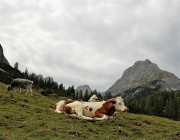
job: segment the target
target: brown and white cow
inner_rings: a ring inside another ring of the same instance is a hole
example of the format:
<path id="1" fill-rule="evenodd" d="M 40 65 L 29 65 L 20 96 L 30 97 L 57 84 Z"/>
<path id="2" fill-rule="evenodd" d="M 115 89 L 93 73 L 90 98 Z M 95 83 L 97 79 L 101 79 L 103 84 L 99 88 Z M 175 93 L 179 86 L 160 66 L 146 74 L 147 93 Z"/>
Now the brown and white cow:
<path id="1" fill-rule="evenodd" d="M 71 103 L 63 105 L 61 109 L 61 112 L 66 114 L 72 116 L 88 120 L 102 120 L 107 119 L 113 115 L 115 111 L 121 111 L 125 112 L 129 109 L 124 105 L 123 99 L 120 97 L 115 97 L 117 98 L 110 99 L 106 101 L 98 102 L 85 102 L 75 101 Z"/>
<path id="2" fill-rule="evenodd" d="M 63 105 L 74 102 L 74 101 L 70 99 L 66 100 L 68 101 L 62 100 L 55 104 L 53 110 L 58 113 L 63 113 L 60 111 Z M 103 101 L 99 98 L 94 94 L 88 101 L 90 102 L 94 102 Z M 82 100 L 77 100 L 80 101 L 82 102 Z"/>

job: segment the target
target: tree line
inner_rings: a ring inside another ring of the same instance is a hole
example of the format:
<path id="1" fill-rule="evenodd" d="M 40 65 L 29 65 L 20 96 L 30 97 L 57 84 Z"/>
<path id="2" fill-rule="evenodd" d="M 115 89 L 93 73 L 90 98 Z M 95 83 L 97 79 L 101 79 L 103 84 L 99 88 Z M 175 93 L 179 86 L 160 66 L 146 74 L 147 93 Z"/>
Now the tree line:
<path id="1" fill-rule="evenodd" d="M 141 97 L 140 99 L 135 99 L 128 97 L 125 98 L 125 103 L 129 108 L 130 112 L 135 113 L 148 115 L 152 115 L 162 117 L 164 117 L 175 120 L 180 120 L 180 91 L 173 91 L 169 92 L 165 91 L 166 92 L 156 92 L 152 94 L 145 97 Z"/>
<path id="2" fill-rule="evenodd" d="M 0 82 L 2 82 L 6 84 L 10 84 L 11 83 L 13 79 L 17 78 L 21 78 L 28 79 L 32 81 L 33 81 L 33 87 L 37 89 L 38 90 L 40 89 L 42 95 L 47 96 L 51 94 L 54 94 L 58 96 L 66 96 L 72 99 L 80 99 L 84 101 L 86 101 L 94 94 L 98 96 L 98 97 L 102 99 L 103 98 L 100 93 L 98 93 L 96 89 L 90 93 L 86 90 L 85 94 L 82 93 L 82 91 L 80 91 L 76 93 L 75 92 L 74 86 L 70 86 L 66 89 L 62 82 L 59 86 L 57 82 L 54 82 L 50 81 L 50 79 L 47 81 L 39 77 L 35 74 L 33 73 L 29 73 L 27 67 L 24 72 L 20 72 L 22 71 L 18 70 L 19 66 L 19 64 L 17 61 L 14 65 L 14 69 L 12 66 L 2 63 L 0 63 L 0 68 L 7 72 L 2 72 L 4 71 L 0 70 Z"/>
<path id="3" fill-rule="evenodd" d="M 54 94 L 58 96 L 66 96 L 72 99 L 79 99 L 84 101 L 88 101 L 91 96 L 95 94 L 98 97 L 102 99 L 103 99 L 102 95 L 95 89 L 95 90 L 90 92 L 89 94 L 87 88 L 84 95 L 81 90 L 77 92 L 75 92 L 74 84 L 73 86 L 70 86 L 66 89 L 64 85 L 63 84 L 62 82 L 59 86 L 57 82 L 54 82 L 50 81 L 50 79 L 47 81 L 46 81 L 41 78 L 40 78 L 34 74 L 28 74 L 28 70 L 26 69 L 24 73 L 25 79 L 28 79 L 33 81 L 36 86 L 37 89 L 44 89 L 41 92 L 42 95 L 47 96 L 51 94 Z"/>

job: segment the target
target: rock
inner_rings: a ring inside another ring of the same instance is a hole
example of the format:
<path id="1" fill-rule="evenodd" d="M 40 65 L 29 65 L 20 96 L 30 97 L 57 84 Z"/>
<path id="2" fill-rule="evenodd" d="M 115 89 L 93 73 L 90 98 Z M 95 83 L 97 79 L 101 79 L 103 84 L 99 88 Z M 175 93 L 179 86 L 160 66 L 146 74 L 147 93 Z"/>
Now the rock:
<path id="1" fill-rule="evenodd" d="M 0 43 L 0 63 L 4 63 L 5 64 L 10 65 L 8 61 L 4 55 L 3 49 Z"/>

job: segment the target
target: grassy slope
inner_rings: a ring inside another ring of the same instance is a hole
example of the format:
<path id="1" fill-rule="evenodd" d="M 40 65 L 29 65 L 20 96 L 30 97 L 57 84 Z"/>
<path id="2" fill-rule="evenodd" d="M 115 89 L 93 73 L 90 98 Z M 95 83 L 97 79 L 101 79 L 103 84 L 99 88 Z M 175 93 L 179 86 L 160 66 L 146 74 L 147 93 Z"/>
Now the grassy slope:
<path id="1" fill-rule="evenodd" d="M 144 140 L 142 139 L 151 140 L 176 140 L 180 139 L 177 135 L 180 131 L 180 122 L 152 116 L 138 115 L 133 114 L 129 113 L 118 113 L 116 119 L 111 120 L 97 121 L 93 123 L 88 121 L 69 117 L 63 114 L 54 113 L 50 108 L 53 104 L 64 98 L 44 97 L 36 91 L 34 91 L 34 96 L 21 94 L 17 91 L 16 93 L 11 92 L 5 93 L 6 89 L 6 85 L 0 83 L 0 140 L 29 140 L 33 139 L 44 140 L 60 140 L 58 139 L 67 140 L 71 139 L 73 140 L 77 139 L 78 140 L 84 139 L 91 140 L 97 139 L 102 140 L 120 140 L 118 139 L 127 140 Z"/>

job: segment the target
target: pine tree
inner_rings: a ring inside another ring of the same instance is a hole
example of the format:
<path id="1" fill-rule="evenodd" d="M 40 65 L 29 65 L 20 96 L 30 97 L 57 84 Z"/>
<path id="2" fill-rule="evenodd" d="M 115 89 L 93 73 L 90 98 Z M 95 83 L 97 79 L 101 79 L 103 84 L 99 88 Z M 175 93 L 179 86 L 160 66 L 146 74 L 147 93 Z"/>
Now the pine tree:
<path id="1" fill-rule="evenodd" d="M 135 100 L 131 100 L 129 106 L 129 108 L 130 112 L 134 113 L 138 113 L 137 110 L 137 104 Z"/>
<path id="2" fill-rule="evenodd" d="M 58 83 L 54 82 L 53 86 L 52 87 L 53 90 L 57 91 L 58 89 Z"/>
<path id="3" fill-rule="evenodd" d="M 177 111 L 176 120 L 180 121 L 180 98 L 178 98 L 177 101 Z"/>
<path id="4" fill-rule="evenodd" d="M 104 99 L 105 100 L 111 99 L 112 97 L 112 96 L 111 92 L 109 92 L 105 94 Z"/>
<path id="5" fill-rule="evenodd" d="M 75 99 L 79 99 L 79 93 L 78 90 L 75 94 Z"/>
<path id="6" fill-rule="evenodd" d="M 154 105 L 154 115 L 159 116 L 163 116 L 163 100 L 161 96 L 160 96 L 156 98 Z"/>
<path id="7" fill-rule="evenodd" d="M 170 97 L 169 102 L 169 118 L 174 119 L 175 119 L 176 115 L 175 108 L 175 101 L 173 97 Z"/>
<path id="8" fill-rule="evenodd" d="M 145 108 L 145 98 L 143 97 L 141 97 L 139 102 L 139 106 L 138 107 L 141 113 L 143 113 L 145 109 L 144 106 Z"/>
<path id="9" fill-rule="evenodd" d="M 50 78 L 47 83 L 46 87 L 49 89 L 51 88 L 51 83 Z"/>
<path id="10" fill-rule="evenodd" d="M 61 83 L 58 89 L 58 91 L 63 91 L 63 84 Z"/>
<path id="11" fill-rule="evenodd" d="M 74 84 L 70 89 L 71 98 L 75 98 L 75 93 Z"/>
<path id="12" fill-rule="evenodd" d="M 170 112 L 169 107 L 169 99 L 166 100 L 165 112 L 165 116 L 168 118 L 170 118 L 170 115 L 169 110 Z"/>
<path id="13" fill-rule="evenodd" d="M 89 96 L 87 88 L 83 98 L 83 101 L 88 101 L 89 100 Z"/>
<path id="14" fill-rule="evenodd" d="M 148 95 L 146 99 L 145 108 L 145 112 L 150 115 L 154 114 L 153 113 L 152 111 L 153 105 L 153 100 L 151 95 Z"/>
<path id="15" fill-rule="evenodd" d="M 19 64 L 17 61 L 14 65 L 14 67 L 17 71 L 18 70 Z"/>
<path id="16" fill-rule="evenodd" d="M 71 95 L 71 87 L 69 86 L 66 92 L 66 95 L 69 96 Z"/>
<path id="17" fill-rule="evenodd" d="M 101 92 L 100 94 L 99 92 L 97 97 L 101 99 L 103 99 L 102 94 L 101 96 Z M 90 95 L 90 97 L 91 97 L 91 96 Z"/>
<path id="18" fill-rule="evenodd" d="M 29 74 L 28 71 L 28 69 L 26 68 L 24 73 L 25 77 L 23 78 L 27 79 Z"/>
<path id="19" fill-rule="evenodd" d="M 82 90 L 80 90 L 79 97 L 79 99 L 83 100 L 83 97 Z"/>

